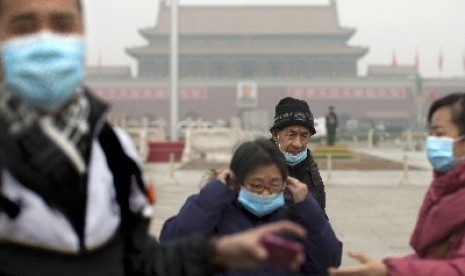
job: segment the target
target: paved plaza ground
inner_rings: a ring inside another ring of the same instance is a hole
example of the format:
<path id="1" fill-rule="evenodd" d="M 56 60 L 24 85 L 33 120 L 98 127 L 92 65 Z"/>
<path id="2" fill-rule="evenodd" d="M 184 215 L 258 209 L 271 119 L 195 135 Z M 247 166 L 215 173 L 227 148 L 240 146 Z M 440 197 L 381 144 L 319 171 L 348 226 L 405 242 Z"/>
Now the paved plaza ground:
<path id="1" fill-rule="evenodd" d="M 370 149 L 356 144 L 351 149 L 360 153 L 402 164 L 406 159 L 409 166 L 415 166 L 415 170 L 404 171 L 403 169 L 397 170 L 335 170 L 330 172 L 322 168 L 321 173 L 326 185 L 327 201 L 327 212 L 333 227 L 340 239 L 344 244 L 344 252 L 351 250 L 356 250 L 364 252 L 374 257 L 401 256 L 410 253 L 409 240 L 422 199 L 431 179 L 431 170 L 425 156 L 424 152 L 404 151 L 401 147 L 391 146 Z M 146 166 L 146 178 L 156 184 L 158 200 L 155 206 L 155 212 L 151 227 L 151 232 L 158 236 L 164 221 L 176 213 L 189 195 L 197 192 L 206 173 L 206 169 L 187 170 L 182 168 L 181 164 L 151 164 Z M 343 255 L 343 265 L 349 265 L 355 262 Z M 325 162 L 324 159 L 317 162 Z"/>

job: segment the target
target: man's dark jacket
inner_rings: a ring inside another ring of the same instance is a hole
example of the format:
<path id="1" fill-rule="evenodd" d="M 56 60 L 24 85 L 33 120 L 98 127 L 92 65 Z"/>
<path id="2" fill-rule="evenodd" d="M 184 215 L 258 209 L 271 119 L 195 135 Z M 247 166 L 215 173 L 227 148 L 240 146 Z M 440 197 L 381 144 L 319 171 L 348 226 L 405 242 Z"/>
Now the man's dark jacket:
<path id="1" fill-rule="evenodd" d="M 307 184 L 309 192 L 311 193 L 326 214 L 325 209 L 326 203 L 325 188 L 317 164 L 314 159 L 309 149 L 307 149 L 307 159 L 293 166 L 288 166 L 290 176 L 294 177 Z"/>

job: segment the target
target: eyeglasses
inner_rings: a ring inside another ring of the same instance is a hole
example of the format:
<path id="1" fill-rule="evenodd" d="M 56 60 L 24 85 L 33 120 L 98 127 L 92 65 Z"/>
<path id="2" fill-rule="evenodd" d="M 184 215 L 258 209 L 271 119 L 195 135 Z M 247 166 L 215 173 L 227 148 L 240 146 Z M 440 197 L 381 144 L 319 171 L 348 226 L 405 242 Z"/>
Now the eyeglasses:
<path id="1" fill-rule="evenodd" d="M 250 182 L 245 184 L 244 186 L 248 187 L 250 191 L 257 193 L 261 193 L 267 190 L 272 193 L 280 193 L 284 188 L 284 183 L 278 184 L 280 183 L 273 183 L 269 185 L 265 185 L 264 183 L 254 182 Z"/>

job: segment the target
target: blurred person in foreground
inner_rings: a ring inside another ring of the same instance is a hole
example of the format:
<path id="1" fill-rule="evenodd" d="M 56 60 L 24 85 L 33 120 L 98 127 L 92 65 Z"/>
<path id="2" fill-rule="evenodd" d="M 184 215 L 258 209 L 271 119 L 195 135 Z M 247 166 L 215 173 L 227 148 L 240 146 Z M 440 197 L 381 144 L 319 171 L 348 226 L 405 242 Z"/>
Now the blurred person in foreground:
<path id="1" fill-rule="evenodd" d="M 295 275 L 319 275 L 326 274 L 328 267 L 340 265 L 342 250 L 342 245 L 315 199 L 310 195 L 305 184 L 292 177 L 288 177 L 287 165 L 283 155 L 273 142 L 265 138 L 255 140 L 242 143 L 233 154 L 229 169 L 221 173 L 203 187 L 199 193 L 189 197 L 177 215 L 169 219 L 164 223 L 160 236 L 162 243 L 171 240 L 175 240 L 194 233 L 209 237 L 232 234 L 266 224 L 283 220 L 290 220 L 304 227 L 308 234 L 307 238 L 298 240 L 303 246 L 306 258 L 304 263 Z M 223 275 L 293 275 L 289 270 L 276 268 L 272 266 L 253 269 L 234 269 L 226 270 Z M 289 196 L 287 201 L 284 196 L 285 192 Z"/>
<path id="2" fill-rule="evenodd" d="M 325 212 L 326 200 L 325 188 L 317 165 L 308 146 L 312 136 L 316 133 L 313 116 L 306 101 L 289 97 L 285 97 L 279 101 L 275 108 L 274 123 L 270 130 L 272 135 L 272 139 L 283 153 L 287 164 L 288 164 L 289 175 L 306 184 L 309 191 L 317 201 L 324 213 Z"/>
<path id="3" fill-rule="evenodd" d="M 330 269 L 330 275 L 335 276 L 367 275 L 414 276 L 444 276 L 465 275 L 465 214 L 464 210 L 465 192 L 465 93 L 453 93 L 437 100 L 431 105 L 428 115 L 429 136 L 426 141 L 426 150 L 427 156 L 433 168 L 433 179 L 424 199 L 410 243 L 414 250 L 413 254 L 400 258 L 389 257 L 382 260 L 373 259 L 361 253 L 355 252 L 349 252 L 350 256 L 358 260 L 362 264 L 355 266 L 336 269 Z"/>
<path id="4" fill-rule="evenodd" d="M 207 240 L 202 237 L 192 237 L 161 246 L 147 233 L 153 209 L 147 198 L 136 149 L 127 134 L 110 126 L 105 119 L 107 105 L 92 95 L 83 85 L 84 71 L 84 28 L 80 0 L 0 0 L 1 83 L 0 92 L 0 275 L 209 275 L 226 267 L 252 267 L 264 264 L 268 252 L 259 242 L 264 235 L 285 231 L 303 238 L 306 230 L 287 221 L 234 235 Z M 304 256 L 298 256 L 288 265 L 297 267 Z"/>

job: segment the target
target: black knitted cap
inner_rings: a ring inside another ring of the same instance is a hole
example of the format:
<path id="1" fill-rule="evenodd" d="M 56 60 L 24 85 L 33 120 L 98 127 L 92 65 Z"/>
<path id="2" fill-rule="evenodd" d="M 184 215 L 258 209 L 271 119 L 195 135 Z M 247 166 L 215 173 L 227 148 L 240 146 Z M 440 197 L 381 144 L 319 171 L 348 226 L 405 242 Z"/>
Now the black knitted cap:
<path id="1" fill-rule="evenodd" d="M 281 129 L 288 126 L 295 125 L 300 125 L 308 128 L 311 135 L 315 134 L 316 132 L 314 125 L 314 119 L 308 105 L 305 101 L 297 99 L 290 97 L 285 98 L 281 99 L 275 108 L 275 114 L 274 121 L 273 125 L 270 130 L 271 131 L 275 129 Z"/>

